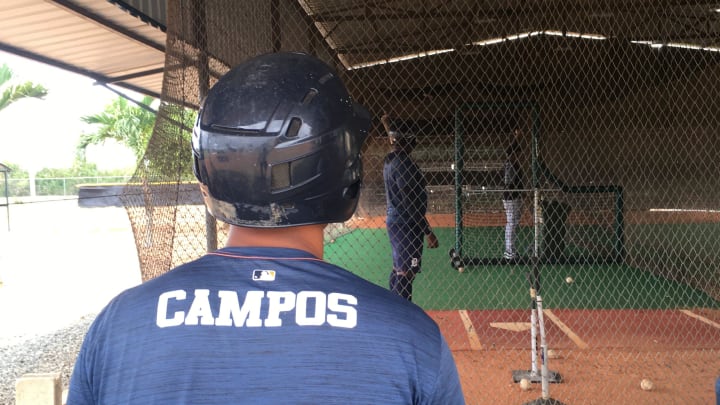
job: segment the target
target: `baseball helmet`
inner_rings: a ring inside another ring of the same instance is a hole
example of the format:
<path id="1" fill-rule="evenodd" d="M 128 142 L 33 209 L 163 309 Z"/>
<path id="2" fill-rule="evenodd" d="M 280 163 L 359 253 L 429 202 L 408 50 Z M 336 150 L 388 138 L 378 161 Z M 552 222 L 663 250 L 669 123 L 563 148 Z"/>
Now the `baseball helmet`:
<path id="1" fill-rule="evenodd" d="M 395 128 L 390 116 L 386 114 L 381 117 L 381 121 L 387 132 L 388 137 L 390 145 L 407 145 L 416 143 L 416 138 L 415 134 L 411 131 L 399 130 Z"/>
<path id="2" fill-rule="evenodd" d="M 388 133 L 390 145 L 399 145 L 403 146 L 408 145 L 415 145 L 417 141 L 415 134 L 411 132 L 391 131 Z"/>
<path id="3" fill-rule="evenodd" d="M 319 59 L 303 53 L 281 52 L 257 56 L 231 69 L 210 89 L 201 106 L 192 136 L 193 170 L 199 182 L 208 211 L 219 220 L 235 225 L 251 227 L 283 227 L 345 221 L 353 215 L 359 198 L 362 176 L 361 148 L 370 128 L 370 114 L 364 107 L 352 101 L 345 87 L 333 69 Z"/>

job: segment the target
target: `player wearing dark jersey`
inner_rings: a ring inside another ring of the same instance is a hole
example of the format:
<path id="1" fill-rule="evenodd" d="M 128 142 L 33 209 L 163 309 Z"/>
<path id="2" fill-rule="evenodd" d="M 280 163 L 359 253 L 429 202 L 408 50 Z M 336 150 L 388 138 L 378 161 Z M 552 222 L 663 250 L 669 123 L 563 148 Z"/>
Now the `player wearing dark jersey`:
<path id="1" fill-rule="evenodd" d="M 463 404 L 464 400 L 452 355 L 435 322 L 414 304 L 323 260 L 323 231 L 327 223 L 347 221 L 356 208 L 362 171 L 359 153 L 369 127 L 369 113 L 351 100 L 342 83 L 328 66 L 312 56 L 296 53 L 277 53 L 256 57 L 232 69 L 216 83 L 203 103 L 193 135 L 194 169 L 210 214 L 230 225 L 227 246 L 119 294 L 104 308 L 90 327 L 73 370 L 67 404 L 242 404 L 307 403 L 348 404 Z"/>
<path id="2" fill-rule="evenodd" d="M 381 120 L 388 134 L 393 149 L 384 159 L 383 174 L 386 196 L 387 211 L 386 224 L 392 252 L 393 267 L 389 279 L 390 290 L 411 301 L 412 297 L 414 279 L 421 270 L 424 237 L 427 236 L 428 248 L 436 248 L 440 244 L 426 218 L 427 202 L 426 182 L 423 173 L 410 156 L 416 145 L 416 139 L 412 133 L 393 130 L 388 116 L 384 115 Z"/>
<path id="3" fill-rule="evenodd" d="M 506 147 L 506 159 L 503 166 L 504 172 L 504 178 L 503 205 L 506 216 L 505 235 L 505 250 L 503 254 L 503 259 L 512 260 L 519 258 L 516 248 L 517 228 L 521 219 L 522 211 L 522 204 L 523 174 L 519 159 L 519 155 L 520 147 L 518 143 L 518 139 L 520 135 L 520 131 L 516 129 L 513 134 L 510 145 Z"/>

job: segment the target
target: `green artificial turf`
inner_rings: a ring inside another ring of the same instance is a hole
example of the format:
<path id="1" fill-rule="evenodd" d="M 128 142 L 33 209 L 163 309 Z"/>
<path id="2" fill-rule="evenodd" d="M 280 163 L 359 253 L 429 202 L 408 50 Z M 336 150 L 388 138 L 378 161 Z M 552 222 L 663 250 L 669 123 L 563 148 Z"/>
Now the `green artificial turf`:
<path id="1" fill-rule="evenodd" d="M 556 308 L 595 309 L 599 308 L 652 309 L 706 307 L 720 308 L 720 303 L 701 291 L 691 287 L 624 264 L 594 264 L 556 265 L 544 264 L 539 266 L 541 286 L 540 291 L 545 308 Z M 422 273 L 418 275 L 414 284 L 414 302 L 428 310 L 459 309 L 516 309 L 529 308 L 531 301 L 527 276 L 533 268 L 529 265 L 484 265 L 467 267 L 462 274 L 451 267 L 448 252 L 455 244 L 454 228 L 436 228 L 435 232 L 442 245 L 437 249 L 426 249 L 423 256 Z M 392 265 L 390 248 L 386 230 L 382 229 L 358 229 L 339 237 L 326 245 L 325 259 L 385 288 Z M 474 242 L 483 254 L 500 256 L 502 252 L 502 239 L 497 236 L 501 229 L 494 229 L 487 235 L 487 240 Z M 573 283 L 566 283 L 566 277 L 572 277 Z"/>

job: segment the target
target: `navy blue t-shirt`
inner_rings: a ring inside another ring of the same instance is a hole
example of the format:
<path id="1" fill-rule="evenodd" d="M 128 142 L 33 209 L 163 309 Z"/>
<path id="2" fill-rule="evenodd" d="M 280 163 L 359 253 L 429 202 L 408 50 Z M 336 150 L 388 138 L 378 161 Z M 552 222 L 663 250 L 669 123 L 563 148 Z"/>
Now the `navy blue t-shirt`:
<path id="1" fill-rule="evenodd" d="M 504 177 L 505 191 L 503 191 L 503 200 L 515 200 L 521 198 L 521 190 L 523 187 L 523 177 L 522 170 L 517 162 L 506 161 L 504 164 Z"/>
<path id="2" fill-rule="evenodd" d="M 387 155 L 384 162 L 383 173 L 386 194 L 387 212 L 387 223 L 396 223 L 419 224 L 423 230 L 423 233 L 428 233 L 430 228 L 426 218 L 427 204 L 426 180 L 422 171 L 407 153 L 394 151 Z"/>
<path id="3" fill-rule="evenodd" d="M 366 404 L 463 404 L 464 400 L 452 355 L 437 325 L 422 309 L 394 294 L 303 251 L 277 248 L 225 248 L 182 266 L 120 294 L 99 314 L 86 335 L 71 378 L 67 404 L 270 404 L 281 403 Z"/>

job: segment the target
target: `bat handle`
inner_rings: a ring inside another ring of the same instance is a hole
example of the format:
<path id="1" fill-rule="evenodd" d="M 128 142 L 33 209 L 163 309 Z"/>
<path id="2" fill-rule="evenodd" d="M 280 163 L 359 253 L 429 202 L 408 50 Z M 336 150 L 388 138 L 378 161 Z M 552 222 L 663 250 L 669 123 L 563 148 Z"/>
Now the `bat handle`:
<path id="1" fill-rule="evenodd" d="M 549 399 L 549 371 L 547 355 L 547 346 L 544 323 L 544 318 L 542 310 L 542 299 L 540 295 L 537 295 L 536 299 L 537 305 L 538 321 L 538 325 L 540 336 L 541 376 L 542 399 Z"/>

